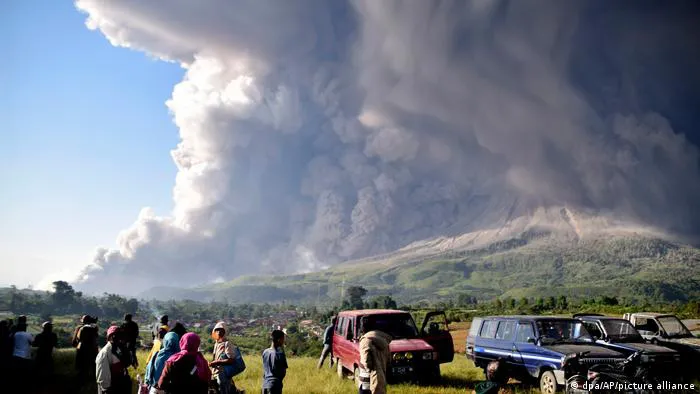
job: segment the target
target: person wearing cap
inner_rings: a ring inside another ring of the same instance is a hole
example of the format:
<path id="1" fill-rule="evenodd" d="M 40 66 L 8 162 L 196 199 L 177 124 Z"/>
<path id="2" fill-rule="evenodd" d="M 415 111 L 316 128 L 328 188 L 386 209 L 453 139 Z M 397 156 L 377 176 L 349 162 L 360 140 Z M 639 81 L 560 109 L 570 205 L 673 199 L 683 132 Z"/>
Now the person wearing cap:
<path id="1" fill-rule="evenodd" d="M 218 322 L 214 327 L 212 331 L 212 337 L 215 341 L 213 356 L 213 361 L 208 363 L 211 368 L 212 376 L 216 381 L 219 387 L 220 394 L 229 394 L 238 392 L 234 382 L 232 380 L 232 376 L 228 376 L 223 366 L 233 364 L 236 356 L 235 351 L 235 346 L 227 340 L 225 326 L 223 322 Z"/>
<path id="2" fill-rule="evenodd" d="M 96 380 L 98 388 L 98 394 L 131 394 L 131 382 L 127 372 L 127 365 L 123 363 L 118 355 L 119 347 L 115 342 L 117 339 L 119 327 L 113 325 L 108 328 L 107 333 L 107 343 L 99 352 L 95 360 L 96 370 Z"/>
<path id="3" fill-rule="evenodd" d="M 43 377 L 50 377 L 53 373 L 53 351 L 57 344 L 57 335 L 52 331 L 53 326 L 51 322 L 47 321 L 42 324 L 42 332 L 36 335 L 33 344 L 37 349 L 35 361 L 36 366 L 39 373 Z"/>

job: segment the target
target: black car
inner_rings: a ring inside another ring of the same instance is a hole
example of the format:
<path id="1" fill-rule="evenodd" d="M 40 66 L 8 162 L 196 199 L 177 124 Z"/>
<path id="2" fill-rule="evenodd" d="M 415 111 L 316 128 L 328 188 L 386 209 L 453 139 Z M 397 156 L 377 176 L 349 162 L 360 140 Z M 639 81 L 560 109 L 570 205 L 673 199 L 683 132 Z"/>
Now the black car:
<path id="1" fill-rule="evenodd" d="M 620 318 L 597 315 L 575 314 L 574 318 L 580 319 L 595 342 L 629 356 L 633 353 L 641 351 L 641 364 L 648 366 L 659 375 L 669 376 L 676 375 L 680 369 L 681 356 L 679 352 L 673 349 L 655 344 L 648 343 L 629 321 Z"/>

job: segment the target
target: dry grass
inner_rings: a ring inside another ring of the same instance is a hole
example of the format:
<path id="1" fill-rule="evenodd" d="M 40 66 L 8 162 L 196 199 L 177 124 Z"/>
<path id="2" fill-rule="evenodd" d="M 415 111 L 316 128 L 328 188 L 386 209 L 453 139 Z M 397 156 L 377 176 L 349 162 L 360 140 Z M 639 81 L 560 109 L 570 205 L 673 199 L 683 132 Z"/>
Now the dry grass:
<path id="1" fill-rule="evenodd" d="M 454 343 L 454 348 L 456 353 L 465 353 L 466 340 L 467 334 L 471 326 L 471 322 L 454 322 L 449 324 L 450 332 L 452 336 Z"/>
<path id="2" fill-rule="evenodd" d="M 349 394 L 358 392 L 351 379 L 340 379 L 337 375 L 335 369 L 325 367 L 320 370 L 316 369 L 316 359 L 305 357 L 290 357 L 288 374 L 284 381 L 284 394 Z M 483 373 L 462 355 L 456 355 L 454 362 L 441 365 L 443 379 L 439 385 L 429 386 L 421 386 L 413 384 L 398 384 L 389 386 L 389 392 L 395 393 L 418 394 L 452 394 L 470 392 L 474 385 L 483 379 Z M 73 365 L 74 353 L 73 349 L 61 349 L 56 352 L 55 357 L 57 379 L 54 387 L 47 389 L 45 393 L 93 394 L 96 390 L 94 384 L 78 389 L 69 387 L 75 376 Z M 245 356 L 247 370 L 234 379 L 239 389 L 245 389 L 248 394 L 259 393 L 261 389 L 262 369 L 260 356 Z M 145 368 L 145 359 L 147 352 L 143 351 L 138 354 L 140 362 L 138 370 L 130 370 L 134 382 L 137 373 L 143 375 Z M 528 387 L 512 386 L 508 391 L 531 391 Z"/>

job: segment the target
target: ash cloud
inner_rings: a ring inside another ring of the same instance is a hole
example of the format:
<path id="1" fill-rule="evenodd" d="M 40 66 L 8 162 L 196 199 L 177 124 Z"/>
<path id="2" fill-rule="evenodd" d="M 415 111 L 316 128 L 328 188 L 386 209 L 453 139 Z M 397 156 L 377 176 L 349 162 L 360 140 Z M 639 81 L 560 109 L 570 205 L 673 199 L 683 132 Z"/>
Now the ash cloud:
<path id="1" fill-rule="evenodd" d="M 417 240 L 476 229 L 501 219 L 516 200 L 530 206 L 563 205 L 600 210 L 683 235 L 698 234 L 700 190 L 699 151 L 691 142 L 697 135 L 687 101 L 698 103 L 700 56 L 692 38 L 698 36 L 697 9 L 691 2 L 667 8 L 607 2 L 425 1 L 239 1 L 221 0 L 191 1 L 77 0 L 76 7 L 87 14 L 87 27 L 101 31 L 111 43 L 184 65 L 186 73 L 167 103 L 182 139 L 171 155 L 179 170 L 174 184 L 174 212 L 162 217 L 144 208 L 132 227 L 119 234 L 117 250 L 99 249 L 94 262 L 81 273 L 80 285 L 87 290 L 135 293 L 156 285 L 193 285 L 250 273 L 310 271 L 356 258 L 394 250 Z"/>

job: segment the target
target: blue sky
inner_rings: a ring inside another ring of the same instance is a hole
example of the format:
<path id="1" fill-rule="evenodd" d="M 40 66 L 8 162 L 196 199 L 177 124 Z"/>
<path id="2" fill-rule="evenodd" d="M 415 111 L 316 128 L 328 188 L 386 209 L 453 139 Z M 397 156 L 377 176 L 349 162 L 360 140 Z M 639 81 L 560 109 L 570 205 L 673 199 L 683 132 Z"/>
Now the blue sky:
<path id="1" fill-rule="evenodd" d="M 3 162 L 0 175 L 0 286 L 12 283 L 22 286 L 39 281 L 43 275 L 55 272 L 76 270 L 89 262 L 95 248 L 100 245 L 114 246 L 117 234 L 133 222 L 143 206 L 151 206 L 159 214 L 168 214 L 172 207 L 172 189 L 176 170 L 169 153 L 179 140 L 176 129 L 164 104 L 184 72 L 179 66 L 151 59 L 141 53 L 111 46 L 101 33 L 85 28 L 85 15 L 79 13 L 69 1 L 21 0 L 0 3 L 0 50 L 4 53 L 0 78 L 0 142 L 0 156 Z"/>

